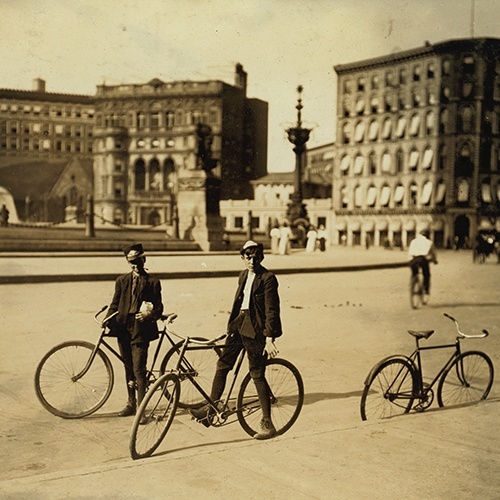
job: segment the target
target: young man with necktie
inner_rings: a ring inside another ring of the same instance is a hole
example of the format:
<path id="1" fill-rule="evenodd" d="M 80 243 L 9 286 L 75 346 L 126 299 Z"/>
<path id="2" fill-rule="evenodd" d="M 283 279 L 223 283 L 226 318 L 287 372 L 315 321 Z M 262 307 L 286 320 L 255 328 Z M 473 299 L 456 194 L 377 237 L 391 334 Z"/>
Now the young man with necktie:
<path id="1" fill-rule="evenodd" d="M 227 375 L 234 365 L 241 350 L 245 348 L 249 364 L 250 375 L 254 382 L 262 410 L 261 431 L 254 435 L 254 439 L 269 439 L 277 433 L 272 422 L 270 396 L 265 378 L 265 368 L 267 357 L 275 357 L 277 353 L 274 339 L 282 335 L 282 328 L 280 316 L 280 301 L 278 291 L 278 282 L 275 275 L 260 264 L 264 258 L 263 245 L 250 240 L 243 245 L 240 254 L 245 266 L 239 277 L 237 290 L 228 323 L 228 338 L 218 361 L 211 391 L 211 399 L 215 401 L 220 400 L 224 391 Z M 213 410 L 208 404 L 199 409 L 191 410 L 191 415 L 208 427 Z"/>
<path id="2" fill-rule="evenodd" d="M 108 311 L 108 316 L 118 311 L 118 315 L 110 328 L 117 337 L 121 355 L 124 360 L 128 397 L 127 405 L 119 412 L 119 416 L 127 416 L 134 415 L 145 394 L 147 386 L 147 359 L 149 343 L 158 338 L 157 322 L 163 311 L 160 281 L 148 274 L 144 267 L 146 258 L 142 244 L 133 244 L 122 249 L 131 268 L 131 272 L 120 276 L 116 279 L 114 295 Z"/>

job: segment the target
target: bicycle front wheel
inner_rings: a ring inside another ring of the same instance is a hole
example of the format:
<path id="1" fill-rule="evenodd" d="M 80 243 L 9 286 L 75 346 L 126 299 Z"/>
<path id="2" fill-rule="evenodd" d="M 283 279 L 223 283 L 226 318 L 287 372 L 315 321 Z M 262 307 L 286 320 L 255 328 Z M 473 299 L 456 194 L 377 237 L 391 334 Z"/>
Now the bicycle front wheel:
<path id="1" fill-rule="evenodd" d="M 411 307 L 414 309 L 418 309 L 422 306 L 423 302 L 423 285 L 420 276 L 412 276 L 410 283 L 410 297 Z"/>
<path id="2" fill-rule="evenodd" d="M 130 451 L 133 459 L 144 458 L 150 456 L 158 447 L 161 443 L 169 429 L 174 419 L 179 400 L 180 384 L 177 375 L 173 373 L 167 373 L 159 378 L 149 389 L 136 414 L 132 427 L 130 442 Z"/>
<path id="3" fill-rule="evenodd" d="M 302 378 L 297 368 L 287 360 L 275 358 L 267 361 L 265 375 L 271 398 L 271 417 L 278 435 L 285 433 L 296 421 L 300 413 L 304 399 L 304 388 Z M 242 381 L 237 400 L 237 415 L 240 425 L 249 435 L 253 436 L 260 431 L 260 424 L 262 417 L 261 407 L 253 381 L 252 381 L 249 372 Z"/>
<path id="4" fill-rule="evenodd" d="M 493 382 L 494 372 L 492 361 L 485 353 L 477 351 L 470 351 L 460 354 L 445 372 L 439 382 L 437 394 L 439 407 L 448 406 L 472 404 L 484 399 L 488 396 L 490 390 Z"/>
<path id="5" fill-rule="evenodd" d="M 395 358 L 382 361 L 373 371 L 373 375 L 367 380 L 362 394 L 360 407 L 362 420 L 393 417 L 399 415 L 409 412 L 412 406 L 415 395 L 416 383 L 416 376 L 414 370 L 407 360 L 400 358 Z"/>
<path id="6" fill-rule="evenodd" d="M 34 380 L 36 395 L 45 409 L 57 416 L 68 419 L 85 417 L 93 413 L 103 406 L 108 399 L 112 391 L 114 380 L 114 375 L 111 362 L 104 352 L 99 349 L 91 365 L 86 373 L 78 379 L 74 378 L 81 373 L 88 361 L 95 346 L 89 342 L 81 341 L 68 341 L 54 347 L 42 358 L 36 370 Z"/>
<path id="7" fill-rule="evenodd" d="M 208 395 L 210 393 L 218 359 L 221 351 L 221 347 L 209 347 L 197 346 L 193 344 L 185 352 L 183 360 L 178 373 L 182 389 L 179 401 L 179 407 L 186 409 L 193 408 L 198 408 L 204 404 L 205 400 L 198 390 L 189 380 L 186 374 L 189 373 L 205 391 Z M 182 341 L 169 350 L 165 356 L 161 364 L 160 371 L 163 374 L 176 368 L 179 360 L 179 353 L 182 345 Z M 207 340 L 200 338 L 196 338 L 196 340 Z"/>

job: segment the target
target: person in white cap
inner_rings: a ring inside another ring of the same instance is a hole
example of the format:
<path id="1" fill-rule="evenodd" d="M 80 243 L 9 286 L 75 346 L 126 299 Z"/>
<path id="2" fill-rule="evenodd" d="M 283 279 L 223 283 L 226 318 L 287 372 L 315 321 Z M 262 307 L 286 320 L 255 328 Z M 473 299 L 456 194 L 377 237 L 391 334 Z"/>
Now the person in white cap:
<path id="1" fill-rule="evenodd" d="M 227 375 L 234 365 L 240 351 L 244 348 L 248 358 L 250 373 L 256 388 L 262 410 L 261 431 L 254 435 L 254 439 L 269 439 L 277 433 L 271 418 L 271 409 L 270 396 L 265 378 L 266 357 L 275 357 L 277 352 L 274 340 L 282 335 L 282 327 L 280 315 L 280 301 L 278 291 L 278 282 L 275 275 L 260 264 L 264 258 L 263 245 L 249 239 L 243 246 L 240 253 L 246 269 L 239 274 L 238 286 L 228 324 L 229 337 L 218 361 L 211 391 L 211 399 L 215 401 L 220 400 L 224 391 Z M 208 427 L 214 411 L 208 404 L 199 409 L 191 410 L 191 414 L 199 421 Z"/>
<path id="2" fill-rule="evenodd" d="M 123 410 L 119 412 L 119 416 L 129 416 L 134 415 L 146 392 L 147 356 L 150 341 L 156 340 L 159 336 L 156 322 L 161 316 L 163 309 L 160 281 L 148 274 L 144 268 L 146 260 L 142 244 L 134 244 L 124 248 L 123 251 L 131 268 L 131 272 L 120 276 L 116 279 L 114 296 L 108 310 L 108 316 L 118 310 L 118 315 L 112 320 L 110 328 L 117 337 L 121 355 L 124 360 L 128 395 L 128 401 Z"/>

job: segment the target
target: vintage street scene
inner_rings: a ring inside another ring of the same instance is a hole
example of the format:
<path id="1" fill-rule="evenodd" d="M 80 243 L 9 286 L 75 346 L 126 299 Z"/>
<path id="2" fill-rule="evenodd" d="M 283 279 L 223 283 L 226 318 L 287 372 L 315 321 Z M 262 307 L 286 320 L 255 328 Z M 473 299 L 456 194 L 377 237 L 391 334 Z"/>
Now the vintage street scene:
<path id="1" fill-rule="evenodd" d="M 499 489 L 500 355 L 500 20 L 496 0 L 424 0 L 418 3 L 393 0 L 289 0 L 105 1 L 21 0 L 0 3 L 0 204 L 0 392 L 1 500 L 227 498 L 312 499 L 497 499 Z"/>

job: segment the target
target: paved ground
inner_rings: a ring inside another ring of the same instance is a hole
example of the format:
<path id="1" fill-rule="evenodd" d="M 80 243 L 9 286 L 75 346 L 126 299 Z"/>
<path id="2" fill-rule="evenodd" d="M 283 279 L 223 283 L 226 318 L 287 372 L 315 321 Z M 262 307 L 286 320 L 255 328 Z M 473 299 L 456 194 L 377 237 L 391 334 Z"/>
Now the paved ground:
<path id="1" fill-rule="evenodd" d="M 426 412 L 380 422 L 359 420 L 359 403 L 363 381 L 371 365 L 387 354 L 409 351 L 413 344 L 405 329 L 432 328 L 438 330 L 429 343 L 453 340 L 452 324 L 441 314 L 445 311 L 459 318 L 465 331 L 491 330 L 488 339 L 467 342 L 465 348 L 485 350 L 500 367 L 499 289 L 498 284 L 500 265 L 472 265 L 469 253 L 441 252 L 439 265 L 433 268 L 433 301 L 424 310 L 412 311 L 408 304 L 408 268 L 346 272 L 288 274 L 285 269 L 296 269 L 301 259 L 331 259 L 323 266 L 405 261 L 400 252 L 339 250 L 323 254 L 268 257 L 265 261 L 269 268 L 284 269 L 279 275 L 285 335 L 279 342 L 280 355 L 297 364 L 305 380 L 306 400 L 300 419 L 287 434 L 267 442 L 253 442 L 236 424 L 219 429 L 206 429 L 181 412 L 156 455 L 150 459 L 132 462 L 127 451 L 131 420 L 116 418 L 115 412 L 122 407 L 125 395 L 123 375 L 117 365 L 115 391 L 106 406 L 94 417 L 73 421 L 59 419 L 46 412 L 33 395 L 32 376 L 39 359 L 53 344 L 70 339 L 94 340 L 98 331 L 91 314 L 111 299 L 112 281 L 97 282 L 14 284 L 0 286 L 0 299 L 3 326 L 0 338 L 0 443 L 4 459 L 0 465 L 0 499 L 117 498 L 149 499 L 202 497 L 207 498 L 273 498 L 363 499 L 410 498 L 449 499 L 498 499 L 500 454 L 500 386 L 495 384 L 487 401 L 472 407 L 441 410 L 434 406 Z M 223 330 L 236 283 L 233 277 L 162 280 L 166 308 L 180 313 L 176 326 L 180 332 L 215 332 Z M 173 260 L 156 256 L 149 261 L 152 273 Z M 430 373 L 441 362 L 439 355 L 425 359 Z M 79 267 L 95 269 L 96 262 L 92 259 Z M 18 259 L 26 273 L 31 272 L 25 259 Z M 5 274 L 5 258 L 0 258 L 0 274 Z M 237 270 L 241 264 L 236 255 L 231 270 Z M 119 259 L 112 271 L 125 271 Z M 61 259 L 46 261 L 52 270 Z M 189 266 L 201 266 L 197 257 Z M 50 271 L 40 265 L 40 275 Z M 205 265 L 216 265 L 206 256 Z"/>

